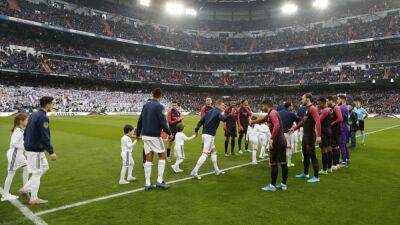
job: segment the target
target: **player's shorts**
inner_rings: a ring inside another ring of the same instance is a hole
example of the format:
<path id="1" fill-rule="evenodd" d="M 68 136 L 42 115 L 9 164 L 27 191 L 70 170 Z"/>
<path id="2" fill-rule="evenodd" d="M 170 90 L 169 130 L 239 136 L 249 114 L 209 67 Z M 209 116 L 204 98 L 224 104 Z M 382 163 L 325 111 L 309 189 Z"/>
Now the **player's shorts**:
<path id="1" fill-rule="evenodd" d="M 240 130 L 239 128 L 239 134 L 247 134 L 247 131 L 248 125 L 244 125 L 246 126 L 243 126 L 243 130 Z"/>
<path id="2" fill-rule="evenodd" d="M 27 165 L 27 160 L 24 154 L 24 151 L 20 149 L 10 149 L 7 151 L 8 167 L 8 171 L 15 171 L 19 168 Z"/>
<path id="3" fill-rule="evenodd" d="M 319 145 L 320 148 L 324 148 L 329 147 L 331 143 L 331 139 L 332 139 L 331 137 L 332 135 L 330 131 L 323 131 L 321 137 L 321 143 Z"/>
<path id="4" fill-rule="evenodd" d="M 315 143 L 308 143 L 302 142 L 302 151 L 303 155 L 309 154 L 308 155 L 316 154 L 316 150 Z"/>
<path id="5" fill-rule="evenodd" d="M 49 168 L 48 162 L 44 152 L 32 152 L 26 151 L 27 159 L 28 172 L 33 174 L 42 173 L 46 172 Z"/>
<path id="6" fill-rule="evenodd" d="M 121 153 L 122 161 L 122 165 L 126 167 L 133 166 L 134 164 L 132 153 L 133 152 L 127 151 L 122 151 Z"/>
<path id="7" fill-rule="evenodd" d="M 270 159 L 270 164 L 286 163 L 286 152 L 287 144 L 283 141 L 274 140 L 274 141 L 271 148 L 269 149 Z"/>
<path id="8" fill-rule="evenodd" d="M 288 132 L 286 133 L 284 133 L 285 139 L 286 139 L 287 147 L 287 148 L 291 148 L 292 146 L 292 135 Z"/>
<path id="9" fill-rule="evenodd" d="M 224 133 L 225 137 L 236 137 L 237 135 L 237 130 L 236 126 L 232 126 L 234 127 L 227 127 L 227 128 Z"/>
<path id="10" fill-rule="evenodd" d="M 332 132 L 331 138 L 330 145 L 332 148 L 336 148 L 339 147 L 341 140 L 341 130 L 337 129 L 333 129 Z"/>
<path id="11" fill-rule="evenodd" d="M 358 128 L 360 131 L 364 131 L 365 127 L 364 120 L 359 120 L 358 123 Z"/>
<path id="12" fill-rule="evenodd" d="M 174 151 L 175 149 L 174 154 L 177 159 L 184 159 L 185 157 L 184 146 L 182 145 L 175 145 L 174 149 Z"/>
<path id="13" fill-rule="evenodd" d="M 214 150 L 215 152 L 215 146 L 214 141 L 215 137 L 207 134 L 202 134 L 203 151 L 203 153 L 207 154 L 211 154 Z"/>
<path id="14" fill-rule="evenodd" d="M 157 153 L 161 153 L 165 152 L 165 150 L 163 142 L 161 137 L 156 137 L 142 136 L 142 138 L 144 145 L 144 150 L 146 155 L 151 152 Z"/>

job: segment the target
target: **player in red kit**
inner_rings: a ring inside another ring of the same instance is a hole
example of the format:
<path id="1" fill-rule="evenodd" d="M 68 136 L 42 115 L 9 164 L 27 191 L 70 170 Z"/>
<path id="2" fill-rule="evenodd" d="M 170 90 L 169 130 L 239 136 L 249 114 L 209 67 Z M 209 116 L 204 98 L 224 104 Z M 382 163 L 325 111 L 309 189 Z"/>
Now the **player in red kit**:
<path id="1" fill-rule="evenodd" d="M 204 106 L 200 109 L 200 116 L 203 117 L 204 117 L 207 112 L 212 109 L 213 109 L 212 102 L 212 100 L 209 96 L 207 99 L 206 97 L 206 102 Z"/>
<path id="2" fill-rule="evenodd" d="M 273 103 L 269 100 L 264 100 L 262 104 L 263 111 L 268 113 L 264 118 L 250 122 L 253 124 L 259 124 L 267 122 L 271 133 L 271 136 L 269 142 L 270 159 L 271 175 L 271 184 L 268 185 L 262 188 L 262 190 L 267 191 L 275 191 L 279 189 L 288 190 L 286 185 L 288 174 L 288 169 L 286 161 L 286 148 L 287 146 L 286 139 L 283 132 L 282 125 L 278 112 L 273 108 Z M 280 186 L 276 186 L 276 183 L 278 175 L 278 165 L 281 165 L 282 173 L 282 181 Z"/>
<path id="3" fill-rule="evenodd" d="M 340 151 L 339 147 L 341 140 L 342 124 L 343 118 L 340 107 L 336 104 L 336 98 L 332 96 L 330 96 L 326 99 L 328 99 L 327 103 L 331 113 L 331 120 L 330 127 L 331 125 L 332 134 L 331 138 L 330 145 L 332 149 L 332 170 L 338 170 L 340 167 L 339 163 L 340 155 Z"/>
<path id="4" fill-rule="evenodd" d="M 327 106 L 327 102 L 325 98 L 321 97 L 317 99 L 317 104 L 318 108 L 320 111 L 321 133 L 321 142 L 319 146 L 321 150 L 322 160 L 322 164 L 323 168 L 319 172 L 319 174 L 324 174 L 324 175 L 328 174 L 328 171 L 331 171 L 332 162 L 329 158 L 329 152 L 331 152 L 330 143 L 332 133 L 330 125 L 331 121 L 331 116 L 329 108 Z"/>
<path id="5" fill-rule="evenodd" d="M 236 101 L 232 100 L 231 99 L 229 107 L 224 111 L 224 115 L 227 115 L 227 119 L 225 123 L 224 121 L 224 134 L 226 139 L 225 140 L 225 156 L 229 156 L 228 153 L 229 142 L 230 140 L 231 148 L 231 155 L 235 155 L 234 151 L 237 133 L 237 127 L 236 122 L 237 124 L 236 105 Z"/>
<path id="6" fill-rule="evenodd" d="M 167 116 L 168 125 L 169 125 L 173 138 L 168 141 L 167 152 L 167 161 L 170 162 L 171 162 L 170 156 L 171 150 L 171 148 L 174 142 L 176 133 L 177 133 L 177 126 L 181 121 L 182 123 L 183 118 L 181 114 L 178 109 L 178 103 L 177 101 L 173 101 L 172 104 L 172 108 L 168 111 Z"/>
<path id="7" fill-rule="evenodd" d="M 309 176 L 308 172 L 309 168 L 310 160 L 311 160 L 314 171 L 314 176 L 306 182 L 312 183 L 319 182 L 319 167 L 317 158 L 316 153 L 315 144 L 321 144 L 321 125 L 318 110 L 312 103 L 313 101 L 313 96 L 309 93 L 302 95 L 302 102 L 306 107 L 305 115 L 304 116 L 297 126 L 291 129 L 293 133 L 293 131 L 303 127 L 303 133 L 304 131 L 302 142 L 302 150 L 304 158 L 304 172 L 295 176 L 298 178 L 308 178 Z"/>
<path id="8" fill-rule="evenodd" d="M 238 144 L 239 148 L 239 153 L 243 154 L 245 152 L 241 149 L 242 145 L 242 141 L 243 137 L 245 137 L 247 133 L 247 129 L 249 125 L 250 119 L 250 118 L 252 115 L 253 114 L 249 106 L 248 100 L 242 100 L 242 104 L 240 108 L 237 111 L 237 122 L 239 130 Z M 245 140 L 245 150 L 248 150 L 248 145 L 249 145 L 248 141 Z"/>

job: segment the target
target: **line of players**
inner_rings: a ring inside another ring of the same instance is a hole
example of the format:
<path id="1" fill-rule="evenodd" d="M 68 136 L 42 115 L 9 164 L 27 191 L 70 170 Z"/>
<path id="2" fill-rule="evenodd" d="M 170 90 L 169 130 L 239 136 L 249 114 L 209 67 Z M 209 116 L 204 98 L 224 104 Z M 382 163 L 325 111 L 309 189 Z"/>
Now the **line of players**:
<path id="1" fill-rule="evenodd" d="M 142 139 L 144 143 L 144 164 L 146 184 L 145 191 L 153 188 L 150 181 L 152 163 L 154 152 L 159 156 L 157 181 L 156 188 L 169 189 L 163 177 L 167 157 L 174 142 L 176 162 L 171 166 L 174 172 L 178 173 L 184 171 L 178 166 L 184 161 L 184 143 L 198 136 L 199 129 L 203 126 L 202 139 L 202 153 L 191 173 L 195 179 L 202 179 L 198 174 L 200 168 L 210 155 L 216 175 L 221 175 L 225 172 L 219 169 L 214 139 L 220 122 L 224 122 L 225 139 L 225 153 L 227 157 L 229 141 L 231 137 L 231 154 L 234 154 L 236 131 L 236 125 L 239 125 L 239 150 L 244 136 L 246 137 L 246 149 L 248 149 L 248 142 L 252 143 L 252 163 L 256 164 L 257 147 L 261 146 L 260 158 L 265 158 L 268 154 L 264 151 L 268 148 L 271 171 L 271 183 L 261 189 L 266 191 L 287 190 L 288 167 L 295 165 L 291 163 L 292 146 L 296 149 L 297 133 L 302 127 L 302 151 L 304 171 L 295 177 L 300 178 L 309 178 L 309 167 L 311 162 L 314 172 L 313 177 L 306 181 L 310 183 L 320 182 L 319 174 L 327 174 L 340 168 L 339 160 L 342 155 L 342 162 L 346 167 L 350 162 L 350 153 L 347 145 L 350 137 L 355 137 L 354 133 L 359 129 L 362 133 L 361 138 L 363 145 L 365 141 L 364 120 L 368 115 L 361 105 L 360 101 L 356 101 L 356 107 L 348 106 L 346 95 L 331 96 L 327 98 L 319 97 L 314 106 L 314 97 L 309 93 L 302 95 L 302 104 L 296 116 L 292 111 L 293 107 L 291 103 L 287 102 L 277 107 L 279 112 L 273 108 L 273 103 L 269 100 L 263 100 L 262 109 L 266 114 L 263 118 L 257 119 L 249 108 L 247 100 L 242 101 L 242 106 L 237 110 L 233 100 L 227 109 L 222 101 L 218 100 L 213 108 L 211 99 L 207 97 L 206 104 L 201 110 L 201 118 L 195 129 L 195 135 L 188 137 L 184 134 L 183 118 L 180 113 L 176 101 L 165 119 L 163 112 L 164 108 L 160 103 L 163 94 L 159 88 L 152 93 L 154 98 L 148 101 L 143 108 L 138 123 L 138 129 L 135 131 L 132 125 L 125 125 L 124 130 L 125 135 L 121 139 L 121 155 L 123 163 L 120 176 L 120 184 L 125 184 L 137 179 L 132 175 L 134 165 L 132 150 L 138 141 L 132 141 L 131 137 L 135 136 Z M 23 178 L 25 186 L 21 193 L 25 194 L 34 190 L 32 204 L 46 203 L 47 201 L 40 202 L 37 197 L 38 186 L 26 188 L 36 177 L 30 168 L 32 176 L 28 183 L 29 176 L 26 167 L 27 161 L 24 155 L 24 149 L 26 145 L 24 141 L 24 130 L 27 125 L 28 117 L 24 114 L 18 114 L 14 120 L 13 134 L 11 139 L 10 148 L 7 153 L 8 165 L 8 174 L 2 195 L 2 201 L 13 200 L 18 196 L 11 195 L 9 191 L 15 172 L 19 168 L 24 167 Z M 169 141 L 166 155 L 160 131 L 166 132 L 169 136 Z M 320 172 L 316 151 L 316 143 L 320 147 L 322 155 L 322 169 Z M 276 185 L 279 164 L 282 170 L 282 181 L 280 185 Z M 52 98 L 45 99 L 46 103 L 41 103 L 42 107 L 52 107 Z M 43 129 L 48 133 L 48 120 L 44 113 Z M 44 157 L 44 148 L 40 148 L 42 152 L 41 161 Z M 46 150 L 53 152 L 50 144 Z M 349 123 L 349 118 L 357 118 Z M 47 138 L 49 144 L 49 137 L 47 133 Z"/>
<path id="2" fill-rule="evenodd" d="M 178 106 L 175 101 L 171 110 L 167 115 L 168 127 L 162 120 L 160 127 L 166 127 L 159 132 L 164 131 L 170 136 L 167 151 L 169 158 L 175 137 L 175 149 L 176 163 L 171 166 L 174 172 L 182 172 L 179 166 L 184 161 L 184 142 L 192 139 L 198 136 L 199 129 L 203 126 L 202 139 L 202 153 L 191 173 L 195 179 L 202 179 L 197 172 L 210 155 L 216 176 L 225 173 L 218 167 L 216 150 L 214 140 L 220 122 L 224 122 L 225 146 L 225 155 L 229 156 L 228 151 L 229 141 L 231 145 L 231 154 L 234 154 L 236 131 L 239 126 L 239 150 L 241 145 L 241 140 L 246 137 L 246 149 L 248 149 L 248 143 L 252 143 L 252 164 L 258 164 L 256 159 L 258 146 L 261 146 L 260 158 L 264 158 L 268 155 L 264 150 L 269 149 L 271 172 L 271 184 L 264 187 L 263 190 L 270 191 L 275 191 L 279 189 L 286 190 L 288 167 L 295 165 L 291 161 L 292 150 L 297 148 L 298 131 L 302 128 L 302 151 L 304 171 L 295 177 L 306 179 L 310 183 L 320 182 L 319 175 L 329 173 L 340 168 L 339 159 L 342 155 L 342 162 L 346 167 L 350 162 L 350 155 L 347 146 L 350 134 L 349 120 L 349 112 L 346 95 L 338 95 L 338 97 L 318 98 L 315 105 L 313 96 L 309 93 L 302 96 L 302 105 L 299 109 L 297 115 L 292 112 L 293 106 L 289 101 L 278 107 L 279 112 L 273 108 L 273 103 L 268 100 L 261 103 L 266 116 L 258 120 L 249 108 L 247 100 L 243 100 L 241 108 L 236 108 L 235 102 L 231 100 L 230 105 L 227 109 L 222 101 L 218 99 L 213 108 L 211 99 L 207 97 L 206 104 L 200 110 L 201 119 L 196 126 L 194 136 L 188 137 L 182 132 L 184 128 L 182 115 L 178 110 Z M 163 149 L 162 138 L 156 142 L 149 143 L 146 151 L 146 141 L 144 140 L 146 154 L 154 150 L 158 153 L 161 159 L 168 157 L 163 155 Z M 319 171 L 319 166 L 316 151 L 316 144 L 321 150 L 323 169 Z M 163 182 L 163 177 L 158 176 L 156 187 L 167 189 L 168 185 Z M 283 178 L 280 186 L 276 185 L 279 164 L 281 166 Z M 367 116 L 365 110 L 361 108 L 358 101 L 358 110 L 365 111 L 358 124 L 364 124 L 363 120 Z M 308 180 L 310 163 L 314 171 L 313 177 Z M 146 191 L 151 189 L 149 177 L 146 177 Z M 364 143 L 365 135 L 362 126 L 362 139 Z M 166 166 L 159 164 L 158 169 L 163 168 Z M 245 149 L 238 152 L 244 153 Z"/>

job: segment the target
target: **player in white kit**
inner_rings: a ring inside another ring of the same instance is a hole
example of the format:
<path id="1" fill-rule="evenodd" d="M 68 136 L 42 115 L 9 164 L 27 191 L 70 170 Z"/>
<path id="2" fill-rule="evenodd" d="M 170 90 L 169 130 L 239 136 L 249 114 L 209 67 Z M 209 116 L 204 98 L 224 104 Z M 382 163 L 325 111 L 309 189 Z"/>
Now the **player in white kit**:
<path id="1" fill-rule="evenodd" d="M 172 168 L 175 173 L 183 172 L 184 171 L 180 168 L 180 164 L 184 161 L 185 156 L 184 149 L 184 145 L 185 141 L 188 141 L 193 139 L 194 137 L 195 139 L 195 135 L 190 136 L 192 137 L 187 137 L 183 132 L 184 128 L 184 124 L 183 123 L 179 123 L 176 128 L 177 128 L 177 132 L 175 136 L 175 140 L 174 153 L 176 160 L 175 164 L 171 165 Z"/>
<path id="2" fill-rule="evenodd" d="M 136 179 L 132 174 L 133 172 L 134 162 L 132 154 L 133 147 L 137 144 L 137 140 L 136 140 L 132 142 L 133 133 L 134 127 L 128 124 L 123 127 L 124 135 L 121 139 L 121 148 L 122 166 L 120 174 L 120 177 L 119 184 L 129 184 L 131 180 L 132 181 L 136 180 Z M 126 174 L 128 171 L 128 175 L 126 180 L 125 178 Z"/>
<path id="3" fill-rule="evenodd" d="M 246 134 L 246 140 L 251 144 L 252 148 L 252 163 L 253 165 L 257 164 L 257 152 L 259 144 L 261 147 L 262 145 L 259 139 L 260 134 L 262 129 L 259 124 L 254 124 L 249 126 Z M 257 120 L 257 118 L 256 116 L 252 116 L 251 120 Z"/>
<path id="4" fill-rule="evenodd" d="M 12 130 L 12 134 L 10 144 L 10 148 L 7 152 L 8 168 L 8 172 L 6 180 L 5 179 L 4 190 L 2 196 L 1 201 L 9 201 L 14 200 L 19 198 L 17 196 L 10 194 L 10 189 L 12 181 L 17 169 L 23 166 L 23 185 L 25 185 L 29 178 L 28 170 L 26 166 L 27 162 L 26 158 L 24 154 L 24 130 L 27 124 L 28 120 L 28 114 L 20 113 L 15 116 L 14 121 L 14 125 Z M 28 194 L 26 192 L 22 193 L 20 194 Z"/>
<path id="5" fill-rule="evenodd" d="M 267 124 L 264 123 L 257 126 L 258 137 L 259 143 L 261 147 L 261 152 L 260 150 L 259 158 L 264 159 L 269 155 L 266 152 L 266 150 L 269 145 L 269 141 L 271 134 L 269 128 Z"/>

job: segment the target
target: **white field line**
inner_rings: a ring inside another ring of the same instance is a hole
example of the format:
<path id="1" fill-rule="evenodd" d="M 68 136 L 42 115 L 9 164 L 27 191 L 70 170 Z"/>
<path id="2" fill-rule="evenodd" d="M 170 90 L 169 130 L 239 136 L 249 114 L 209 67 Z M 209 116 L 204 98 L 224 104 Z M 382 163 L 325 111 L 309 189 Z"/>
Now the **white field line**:
<path id="1" fill-rule="evenodd" d="M 20 211 L 25 217 L 31 221 L 36 225 L 46 225 L 48 224 L 39 217 L 39 216 L 34 214 L 29 208 L 24 205 L 18 200 L 13 200 L 9 202 Z M 0 192 L 3 193 L 3 190 L 0 186 Z"/>
<path id="2" fill-rule="evenodd" d="M 140 187 L 142 188 L 139 188 L 127 191 L 95 198 L 66 205 L 50 209 L 37 212 L 35 215 L 38 216 L 44 215 L 67 209 L 85 205 L 95 202 L 106 200 L 138 192 L 143 191 L 144 191 L 144 187 Z M 246 164 L 242 164 L 235 166 L 229 167 L 221 170 L 223 171 L 227 171 L 251 165 L 251 163 L 244 163 Z M 189 176 L 191 177 L 187 177 L 167 182 L 167 184 L 170 184 L 182 182 L 188 180 L 193 179 L 193 177 Z M 385 128 L 374 131 L 368 132 L 365 134 L 371 134 L 391 129 L 398 127 L 400 127 L 400 125 L 397 125 Z M 215 173 L 213 172 L 210 172 L 206 173 L 200 174 L 201 177 L 206 176 L 207 176 Z M 261 162 L 267 160 L 265 159 L 258 161 Z M 359 137 L 360 135 L 356 136 Z"/>

